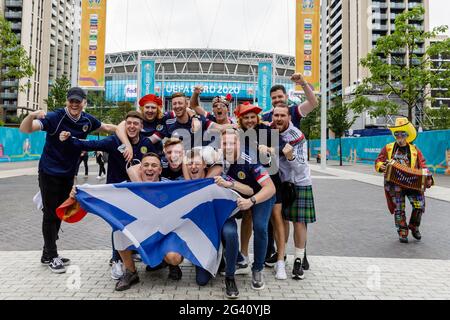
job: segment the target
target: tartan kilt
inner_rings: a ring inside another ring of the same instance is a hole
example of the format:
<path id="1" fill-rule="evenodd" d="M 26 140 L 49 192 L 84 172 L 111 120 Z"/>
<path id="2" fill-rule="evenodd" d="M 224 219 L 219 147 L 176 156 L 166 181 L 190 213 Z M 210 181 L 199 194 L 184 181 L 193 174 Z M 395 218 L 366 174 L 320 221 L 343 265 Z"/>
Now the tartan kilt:
<path id="1" fill-rule="evenodd" d="M 290 207 L 283 209 L 283 216 L 285 220 L 294 222 L 305 223 L 307 224 L 316 222 L 316 218 L 314 202 L 312 186 L 295 186 L 297 196 L 293 203 Z"/>

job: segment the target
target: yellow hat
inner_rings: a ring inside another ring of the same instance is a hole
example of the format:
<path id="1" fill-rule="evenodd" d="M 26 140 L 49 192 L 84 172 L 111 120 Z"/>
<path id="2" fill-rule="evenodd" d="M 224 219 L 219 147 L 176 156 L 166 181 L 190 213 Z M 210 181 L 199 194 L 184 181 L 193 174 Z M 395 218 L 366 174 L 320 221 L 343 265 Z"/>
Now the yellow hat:
<path id="1" fill-rule="evenodd" d="M 416 138 L 417 136 L 417 132 L 415 128 L 411 122 L 409 122 L 408 118 L 404 117 L 400 117 L 396 119 L 395 126 L 389 127 L 389 128 L 394 136 L 395 138 L 395 133 L 398 132 L 405 132 L 409 135 L 408 136 L 405 140 L 409 143 L 413 142 Z"/>

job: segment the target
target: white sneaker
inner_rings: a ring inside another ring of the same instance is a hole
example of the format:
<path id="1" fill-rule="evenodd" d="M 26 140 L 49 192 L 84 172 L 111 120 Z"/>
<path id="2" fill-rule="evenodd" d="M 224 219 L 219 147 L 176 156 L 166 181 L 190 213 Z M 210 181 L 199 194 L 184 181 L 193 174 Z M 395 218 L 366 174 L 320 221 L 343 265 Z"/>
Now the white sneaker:
<path id="1" fill-rule="evenodd" d="M 132 254 L 132 258 L 134 262 L 142 262 L 142 258 L 141 258 L 140 254 Z"/>
<path id="2" fill-rule="evenodd" d="M 279 260 L 274 267 L 274 270 L 276 274 L 275 277 L 278 280 L 286 280 L 287 278 L 286 270 L 285 267 L 285 263 L 283 260 Z"/>
<path id="3" fill-rule="evenodd" d="M 99 180 L 103 178 L 101 176 L 97 176 L 96 179 Z"/>
<path id="4" fill-rule="evenodd" d="M 111 269 L 111 278 L 115 280 L 119 280 L 123 275 L 124 274 L 123 267 L 123 263 L 120 261 L 113 261 Z"/>

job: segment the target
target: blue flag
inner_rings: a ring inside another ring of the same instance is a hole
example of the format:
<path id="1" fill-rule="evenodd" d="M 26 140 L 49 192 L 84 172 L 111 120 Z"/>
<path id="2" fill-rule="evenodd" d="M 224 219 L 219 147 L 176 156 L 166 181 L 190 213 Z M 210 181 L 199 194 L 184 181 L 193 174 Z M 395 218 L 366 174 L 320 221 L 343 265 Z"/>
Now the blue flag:
<path id="1" fill-rule="evenodd" d="M 221 252 L 221 231 L 226 220 L 238 211 L 236 202 L 238 195 L 231 190 L 220 187 L 215 184 L 213 179 L 199 179 L 199 180 L 150 183 L 128 183 L 97 185 L 87 185 L 77 186 L 77 200 L 84 210 L 102 217 L 113 229 L 113 237 L 116 250 L 137 250 L 146 264 L 154 267 L 161 263 L 167 252 L 177 252 L 197 266 L 201 267 L 215 275 L 220 264 Z"/>

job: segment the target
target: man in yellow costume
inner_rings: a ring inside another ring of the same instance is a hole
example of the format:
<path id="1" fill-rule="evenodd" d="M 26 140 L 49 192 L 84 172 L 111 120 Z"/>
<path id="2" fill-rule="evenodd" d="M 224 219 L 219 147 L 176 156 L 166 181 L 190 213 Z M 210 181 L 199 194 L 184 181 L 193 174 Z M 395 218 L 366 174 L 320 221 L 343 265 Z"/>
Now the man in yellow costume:
<path id="1" fill-rule="evenodd" d="M 423 192 L 418 191 L 411 189 L 407 189 L 385 180 L 384 185 L 389 211 L 394 215 L 396 228 L 399 235 L 399 239 L 401 243 L 408 243 L 408 231 L 410 230 L 413 237 L 417 240 L 421 240 L 421 235 L 419 228 L 422 216 L 425 210 L 425 197 Z M 427 169 L 425 158 L 419 148 L 411 143 L 417 138 L 417 131 L 407 118 L 402 117 L 396 119 L 395 126 L 389 128 L 397 141 L 388 144 L 383 148 L 375 161 L 375 168 L 377 172 L 384 173 L 386 169 L 386 163 L 393 159 L 402 164 L 414 169 Z M 410 218 L 409 224 L 407 224 L 405 209 L 405 196 L 409 200 L 413 209 Z M 429 178 L 427 181 L 427 187 L 431 187 L 433 180 L 428 170 Z"/>

